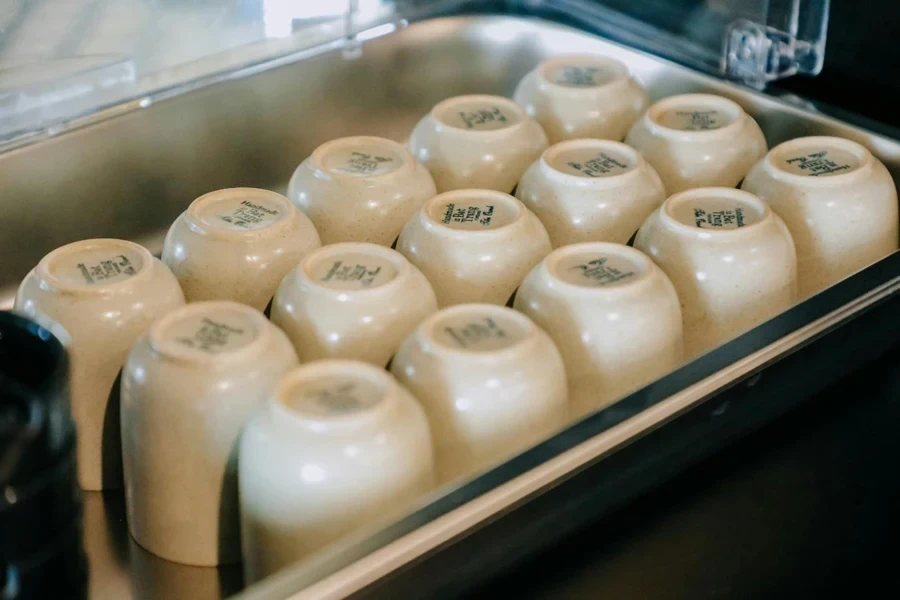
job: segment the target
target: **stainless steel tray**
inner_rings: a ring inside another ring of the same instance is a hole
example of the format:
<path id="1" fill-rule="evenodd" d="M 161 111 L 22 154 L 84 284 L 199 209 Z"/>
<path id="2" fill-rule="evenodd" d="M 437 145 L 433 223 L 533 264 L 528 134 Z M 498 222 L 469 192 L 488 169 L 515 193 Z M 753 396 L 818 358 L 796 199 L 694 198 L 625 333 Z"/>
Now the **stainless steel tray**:
<path id="1" fill-rule="evenodd" d="M 64 132 L 0 153 L 0 204 L 4 215 L 0 249 L 0 305 L 10 305 L 18 281 L 47 251 L 70 241 L 92 237 L 132 238 L 158 253 L 167 227 L 192 199 L 210 190 L 234 186 L 254 186 L 282 190 L 296 165 L 321 142 L 344 135 L 367 134 L 403 140 L 419 117 L 446 96 L 475 92 L 510 95 L 519 78 L 545 57 L 572 51 L 604 53 L 625 61 L 649 89 L 652 99 L 684 92 L 711 92 L 733 98 L 758 120 L 771 145 L 802 135 L 835 135 L 857 140 L 873 150 L 900 182 L 900 143 L 805 108 L 729 84 L 677 65 L 544 20 L 479 16 L 403 22 L 363 34 L 361 52 L 346 53 L 338 43 L 197 82 L 99 113 L 68 126 Z M 507 514 L 535 505 L 585 468 L 623 454 L 619 451 L 703 406 L 743 381 L 753 384 L 753 376 L 899 294 L 900 266 L 897 253 L 878 264 L 548 441 L 456 490 L 442 490 L 406 519 L 378 532 L 364 532 L 315 559 L 244 592 L 246 598 L 315 598 L 340 596 L 369 588 L 381 577 L 415 563 Z M 202 569 L 170 564 L 140 549 L 128 538 L 120 494 L 86 494 L 85 537 L 91 568 L 90 598 L 221 598 L 241 588 L 238 569 Z"/>

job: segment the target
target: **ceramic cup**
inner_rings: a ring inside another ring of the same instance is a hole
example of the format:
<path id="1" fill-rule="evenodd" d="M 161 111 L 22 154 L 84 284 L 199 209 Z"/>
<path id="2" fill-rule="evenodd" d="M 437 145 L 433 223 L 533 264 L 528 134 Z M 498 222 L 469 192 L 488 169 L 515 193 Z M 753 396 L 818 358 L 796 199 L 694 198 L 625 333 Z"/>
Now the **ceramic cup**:
<path id="1" fill-rule="evenodd" d="M 807 137 L 789 141 L 777 146 L 751 170 L 745 179 L 742 188 L 763 198 L 785 222 L 795 241 L 798 258 L 799 291 L 801 299 L 810 296 L 898 249 L 898 216 L 897 191 L 886 167 L 864 147 L 856 142 L 836 137 Z"/>
<path id="2" fill-rule="evenodd" d="M 271 191 L 249 188 L 234 188 L 212 192 L 198 198 L 174 222 L 165 238 L 162 259 L 178 278 L 188 302 L 208 300 L 231 300 L 243 303 L 262 311 L 266 308 L 281 280 L 306 254 L 322 245 L 311 221 L 283 196 Z"/>
<path id="3" fill-rule="evenodd" d="M 794 243 L 783 221 L 759 198 L 747 192 L 731 188 L 702 188 L 673 195 L 647 219 L 636 236 L 635 247 L 650 256 L 670 278 L 680 299 L 684 324 L 685 356 L 691 358 L 721 344 L 791 307 L 797 299 L 797 267 Z"/>
<path id="4" fill-rule="evenodd" d="M 545 60 L 519 82 L 513 97 L 543 128 L 551 143 L 578 138 L 594 138 L 620 141 L 624 138 L 632 124 L 646 109 L 649 104 L 647 93 L 642 86 L 630 73 L 626 65 L 614 58 L 598 55 L 569 55 Z"/>
<path id="5" fill-rule="evenodd" d="M 640 251 L 620 244 L 593 242 L 566 246 L 551 253 L 526 278 L 518 290 L 514 306 L 547 332 L 561 353 L 566 369 L 569 388 L 569 402 L 573 415 L 579 417 L 604 407 L 632 391 L 677 368 L 682 361 L 682 321 L 680 304 L 673 285 L 663 271 Z"/>
<path id="6" fill-rule="evenodd" d="M 470 188 L 490 189 L 510 193 L 528 167 L 549 145 L 546 136 L 538 123 L 528 116 L 520 106 L 508 98 L 484 95 L 468 95 L 450 98 L 438 103 L 416 126 L 410 136 L 408 144 L 413 155 L 427 167 L 434 179 L 438 192 Z"/>
<path id="7" fill-rule="evenodd" d="M 415 399 L 382 369 L 359 361 L 329 360 L 306 364 L 285 376 L 264 411 L 247 426 L 240 447 L 240 499 L 245 578 L 249 584 L 307 556 L 359 528 L 378 524 L 405 512 L 434 485 L 432 442 L 426 417 Z"/>
<path id="8" fill-rule="evenodd" d="M 583 139 L 561 142 L 550 147 L 526 172 L 516 190 L 516 196 L 537 215 L 546 228 L 554 248 L 579 242 L 600 241 L 627 243 L 650 213 L 661 205 L 667 197 L 661 181 L 653 168 L 638 152 L 622 143 L 612 141 Z"/>
<path id="9" fill-rule="evenodd" d="M 568 416 L 566 375 L 561 357 L 548 335 L 525 316 L 509 308 L 486 304 L 465 304 L 442 310 L 423 321 L 401 346 L 390 368 L 400 382 L 418 398 L 428 416 L 434 438 L 438 474 L 441 483 L 468 476 L 491 466 L 547 438 L 565 424 Z"/>
<path id="10" fill-rule="evenodd" d="M 143 247 L 128 241 L 112 239 L 94 239 L 76 242 L 59 248 L 46 255 L 26 277 L 18 289 L 15 305 L 17 312 L 40 319 L 46 318 L 62 326 L 66 332 L 71 360 L 71 409 L 77 428 L 77 448 L 78 482 L 84 490 L 97 490 L 121 487 L 121 451 L 116 381 L 131 346 L 155 319 L 184 304 L 184 296 L 173 274 Z"/>
<path id="11" fill-rule="evenodd" d="M 364 243 L 344 243 L 326 246 L 312 253 L 287 275 L 275 294 L 271 316 L 273 322 L 284 330 L 293 344 L 302 363 L 327 358 L 356 359 L 382 367 L 386 365 L 404 339 L 420 321 L 437 310 L 436 298 L 425 276 L 400 253 L 379 245 Z"/>
<path id="12" fill-rule="evenodd" d="M 440 307 L 469 302 L 482 302 L 502 305 L 508 301 L 523 278 L 551 249 L 549 238 L 540 220 L 517 199 L 504 193 L 486 190 L 459 190 L 438 195 L 430 200 L 405 226 L 398 240 L 397 248 L 410 262 L 421 270 L 432 285 Z"/>
<path id="13" fill-rule="evenodd" d="M 288 196 L 313 222 L 324 244 L 343 242 L 366 242 L 389 246 L 394 243 L 402 227 L 424 202 L 436 194 L 434 181 L 425 167 L 418 163 L 403 145 L 384 138 L 359 136 L 336 139 L 319 146 L 295 171 L 289 183 Z"/>
<path id="14" fill-rule="evenodd" d="M 766 140 L 758 125 L 737 103 L 720 96 L 705 94 L 688 94 L 665 98 L 652 105 L 630 130 L 625 142 L 640 151 L 661 177 L 666 190 L 671 194 L 693 188 L 711 186 L 736 187 L 752 167 L 767 151 Z"/>
<path id="15" fill-rule="evenodd" d="M 123 372 L 121 401 L 122 443 L 128 523 L 131 534 L 142 547 L 166 560 L 197 566 L 213 566 L 240 561 L 239 518 L 237 495 L 237 443 L 242 430 L 255 412 L 261 409 L 282 375 L 299 363 L 287 337 L 257 310 L 231 301 L 211 301 L 190 304 L 161 318 L 134 344 Z"/>

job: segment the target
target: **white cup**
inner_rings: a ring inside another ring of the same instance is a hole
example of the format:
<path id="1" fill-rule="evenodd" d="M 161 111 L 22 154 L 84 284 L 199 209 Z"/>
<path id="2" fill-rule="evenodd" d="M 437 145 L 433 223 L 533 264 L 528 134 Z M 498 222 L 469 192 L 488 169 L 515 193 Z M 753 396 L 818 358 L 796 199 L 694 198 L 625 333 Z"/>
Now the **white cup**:
<path id="1" fill-rule="evenodd" d="M 775 147 L 749 173 L 742 184 L 742 188 L 763 198 L 785 222 L 793 237 L 797 248 L 800 298 L 806 298 L 880 259 L 898 249 L 898 216 L 897 193 L 893 180 L 884 165 L 863 146 L 853 141 L 834 137 L 808 137 L 791 140 Z"/>
<path id="2" fill-rule="evenodd" d="M 546 228 L 554 248 L 569 244 L 593 241 L 628 242 L 649 214 L 661 205 L 667 197 L 662 183 L 652 166 L 634 149 L 624 144 L 612 141 L 583 139 L 561 142 L 550 147 L 525 173 L 516 190 L 516 196 L 537 215 Z"/>
<path id="3" fill-rule="evenodd" d="M 417 162 L 409 151 L 399 143 L 380 137 L 358 136 L 332 140 L 320 146 L 295 170 L 288 187 L 288 198 L 312 220 L 324 244 L 343 242 L 366 242 L 389 246 L 393 244 L 403 226 L 425 201 L 437 194 L 434 181 L 425 167 Z"/>
<path id="4" fill-rule="evenodd" d="M 211 192 L 193 201 L 186 211 L 176 219 L 165 238 L 162 259 L 178 278 L 188 302 L 208 300 L 231 300 L 249 305 L 261 311 L 265 309 L 283 277 L 309 252 L 321 246 L 319 237 L 311 221 L 283 196 L 274 192 L 251 188 L 234 188 Z"/>
<path id="5" fill-rule="evenodd" d="M 118 239 L 95 239 L 76 242 L 61 247 L 46 255 L 20 284 L 14 308 L 23 314 L 58 323 L 67 333 L 70 358 L 71 409 L 78 431 L 76 452 L 79 484 L 85 490 L 97 490 L 121 487 L 122 471 L 118 402 L 114 385 L 132 344 L 160 316 L 184 304 L 184 297 L 175 277 L 163 264 L 140 245 Z"/>
<path id="6" fill-rule="evenodd" d="M 547 438 L 564 425 L 568 415 L 565 372 L 561 357 L 548 335 L 522 314 L 505 307 L 486 304 L 467 304 L 444 309 L 422 322 L 400 347 L 390 370 L 420 401 L 428 416 L 434 439 L 438 474 L 441 483 L 468 476 L 491 466 Z"/>
<path id="7" fill-rule="evenodd" d="M 386 365 L 401 343 L 420 321 L 437 310 L 435 295 L 425 276 L 400 253 L 379 245 L 364 243 L 345 243 L 326 246 L 313 252 L 285 277 L 274 298 L 271 315 L 272 321 L 286 332 L 303 363 L 324 358 L 356 359 L 382 367 Z"/>
<path id="8" fill-rule="evenodd" d="M 636 236 L 635 247 L 650 256 L 670 278 L 680 298 L 684 323 L 685 356 L 691 358 L 729 340 L 791 307 L 797 301 L 797 267 L 794 243 L 784 223 L 763 200 L 747 192 L 731 188 L 700 188 L 673 195 L 647 219 Z"/>
<path id="9" fill-rule="evenodd" d="M 358 361 L 326 360 L 307 364 L 285 375 L 265 410 L 247 426 L 240 445 L 240 502 L 245 581 L 254 582 L 307 556 L 359 528 L 381 524 L 401 515 L 434 486 L 432 443 L 425 415 L 415 399 L 382 369 Z"/>
<path id="10" fill-rule="evenodd" d="M 434 179 L 438 192 L 471 188 L 490 189 L 508 193 L 512 191 L 523 173 L 548 145 L 547 137 L 537 122 L 530 118 L 520 106 L 508 98 L 484 95 L 468 95 L 450 98 L 438 103 L 416 126 L 410 136 L 408 144 L 413 155 L 427 167 Z"/>
<path id="11" fill-rule="evenodd" d="M 724 97 L 707 94 L 687 94 L 665 98 L 652 105 L 630 130 L 625 141 L 640 152 L 655 169 L 661 178 L 667 192 L 671 194 L 693 188 L 715 186 L 736 187 L 753 166 L 767 151 L 766 140 L 757 123 L 736 103 Z"/>
<path id="12" fill-rule="evenodd" d="M 645 255 L 637 250 L 620 244 L 593 242 L 565 246 L 554 251 L 532 270 L 518 290 L 514 306 L 547 332 L 561 353 L 566 369 L 569 388 L 569 402 L 573 416 L 580 417 L 602 408 L 678 367 L 682 360 L 682 320 L 679 299 L 669 278 Z"/>
<path id="13" fill-rule="evenodd" d="M 594 138 L 620 141 L 624 138 L 632 124 L 646 109 L 649 103 L 647 93 L 622 62 L 607 56 L 582 54 L 557 57 L 542 62 L 519 82 L 513 97 L 515 101 L 524 107 L 528 115 L 536 119 L 544 129 L 551 143 L 578 138 Z"/>
<path id="14" fill-rule="evenodd" d="M 237 443 L 244 426 L 263 405 L 282 375 L 299 363 L 287 337 L 255 309 L 229 300 L 192 303 L 159 319 L 131 350 L 123 373 L 121 395 L 122 442 L 128 523 L 132 536 L 143 548 L 169 561 L 198 566 L 212 566 L 240 561 L 239 518 L 237 499 Z"/>
<path id="15" fill-rule="evenodd" d="M 469 302 L 480 302 L 504 305 L 508 301 L 523 278 L 551 249 L 549 238 L 540 220 L 517 199 L 504 193 L 487 190 L 459 190 L 438 195 L 428 201 L 403 229 L 396 247 L 410 262 L 421 270 L 432 285 L 440 307 Z"/>

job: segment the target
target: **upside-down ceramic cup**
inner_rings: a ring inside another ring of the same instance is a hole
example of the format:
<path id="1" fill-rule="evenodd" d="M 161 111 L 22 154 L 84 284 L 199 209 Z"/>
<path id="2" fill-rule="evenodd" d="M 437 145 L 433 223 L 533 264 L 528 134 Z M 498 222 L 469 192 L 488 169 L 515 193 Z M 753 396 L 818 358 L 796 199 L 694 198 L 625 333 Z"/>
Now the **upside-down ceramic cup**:
<path id="1" fill-rule="evenodd" d="M 301 362 L 327 358 L 357 359 L 382 367 L 386 365 L 401 343 L 420 321 L 437 310 L 436 298 L 426 277 L 400 253 L 382 246 L 366 243 L 343 243 L 326 246 L 313 252 L 285 277 L 274 298 L 271 315 L 272 321 L 284 330 L 293 343 Z"/>
<path id="2" fill-rule="evenodd" d="M 128 524 L 132 536 L 144 548 L 166 560 L 197 566 L 212 566 L 240 561 L 240 551 L 237 477 L 238 441 L 244 426 L 264 404 L 282 375 L 299 363 L 287 337 L 254 308 L 230 301 L 210 301 L 190 304 L 159 319 L 131 350 L 123 374 L 121 394 L 122 444 Z"/>
<path id="3" fill-rule="evenodd" d="M 791 140 L 777 146 L 749 172 L 741 187 L 763 198 L 785 222 L 796 244 L 798 259 L 799 292 L 802 299 L 810 296 L 898 249 L 898 216 L 897 193 L 893 180 L 884 165 L 863 146 L 853 141 L 835 137 L 808 137 Z"/>
<path id="4" fill-rule="evenodd" d="M 670 278 L 680 299 L 684 324 L 685 357 L 691 358 L 729 340 L 791 307 L 797 299 L 797 265 L 794 244 L 786 225 L 763 200 L 747 192 L 731 188 L 700 188 L 673 195 L 647 219 L 636 236 L 635 247 L 650 256 Z"/>
<path id="5" fill-rule="evenodd" d="M 289 183 L 288 198 L 306 214 L 314 224 L 323 244 L 343 242 L 367 242 L 388 246 L 393 244 L 403 226 L 425 201 L 437 193 L 433 179 L 426 168 L 418 163 L 406 147 L 394 141 L 378 137 L 358 136 L 332 140 L 320 146 L 296 169 Z"/>
<path id="6" fill-rule="evenodd" d="M 543 128 L 551 143 L 578 138 L 594 138 L 620 141 L 624 138 L 632 124 L 646 109 L 649 104 L 647 93 L 622 62 L 608 56 L 583 54 L 557 57 L 542 62 L 519 82 L 513 97 Z"/>
<path id="7" fill-rule="evenodd" d="M 282 279 L 306 254 L 322 245 L 312 222 L 282 195 L 266 190 L 251 188 L 233 188 L 211 192 L 195 200 L 174 222 L 165 238 L 162 259 L 178 278 L 188 302 L 208 300 L 232 300 L 246 304 L 261 311 L 265 309 Z"/>
<path id="8" fill-rule="evenodd" d="M 640 251 L 620 244 L 593 242 L 566 246 L 553 251 L 525 278 L 516 295 L 515 308 L 529 317 L 549 334 L 562 356 L 568 378 L 569 402 L 573 416 L 579 417 L 604 407 L 632 391 L 677 368 L 682 360 L 682 320 L 679 299 L 671 282 L 662 270 Z"/>
<path id="9" fill-rule="evenodd" d="M 118 402 L 114 385 L 134 341 L 159 317 L 184 304 L 184 296 L 173 274 L 144 247 L 128 241 L 113 239 L 95 239 L 76 242 L 59 248 L 46 255 L 26 277 L 18 289 L 15 305 L 17 312 L 58 323 L 67 333 L 71 364 L 71 409 L 78 430 L 76 451 L 79 485 L 87 491 L 122 487 L 122 470 Z"/>
<path id="10" fill-rule="evenodd" d="M 547 137 L 538 123 L 528 116 L 520 106 L 508 98 L 485 95 L 469 95 L 450 98 L 439 103 L 416 125 L 407 143 L 413 155 L 427 167 L 434 179 L 438 192 L 471 188 L 491 189 L 507 193 L 511 192 L 528 166 L 538 158 L 548 144 Z"/>
<path id="11" fill-rule="evenodd" d="M 545 439 L 565 424 L 568 414 L 566 376 L 561 357 L 549 336 L 525 316 L 509 308 L 486 304 L 467 304 L 444 309 L 422 322 L 401 346 L 390 368 L 400 382 L 415 395 L 426 410 L 434 439 L 438 475 L 441 483 L 468 476 L 491 466 Z"/>
<path id="12" fill-rule="evenodd" d="M 516 190 L 516 196 L 537 215 L 546 228 L 554 248 L 570 244 L 592 241 L 628 242 L 649 214 L 667 198 L 662 182 L 653 168 L 636 150 L 622 143 L 605 140 L 584 139 L 561 142 L 550 147 L 526 172 Z"/>
<path id="13" fill-rule="evenodd" d="M 715 186 L 736 187 L 753 166 L 767 151 L 766 140 L 756 121 L 732 100 L 719 96 L 707 94 L 687 94 L 665 98 L 652 105 L 630 130 L 625 141 L 640 152 L 659 174 L 668 193 L 672 194 L 692 188 Z"/>
<path id="14" fill-rule="evenodd" d="M 429 201 L 403 228 L 396 248 L 424 274 L 432 285 L 440 307 L 469 302 L 506 304 L 523 278 L 551 249 L 549 238 L 539 219 L 518 200 L 508 194 L 487 190 L 459 190 L 438 195 Z"/>
<path id="15" fill-rule="evenodd" d="M 425 414 L 414 398 L 384 370 L 359 361 L 327 360 L 310 363 L 290 372 L 282 380 L 264 411 L 248 425 L 240 445 L 240 502 L 245 578 L 248 583 L 258 580 L 309 555 L 357 529 L 378 524 L 403 513 L 434 485 L 434 465 L 431 436 Z"/>

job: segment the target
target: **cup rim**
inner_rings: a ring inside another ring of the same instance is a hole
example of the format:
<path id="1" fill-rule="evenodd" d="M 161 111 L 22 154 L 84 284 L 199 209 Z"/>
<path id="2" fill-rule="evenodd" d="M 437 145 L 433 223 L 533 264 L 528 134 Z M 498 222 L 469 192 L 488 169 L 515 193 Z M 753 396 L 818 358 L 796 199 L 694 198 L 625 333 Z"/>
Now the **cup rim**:
<path id="1" fill-rule="evenodd" d="M 542 84 L 557 94 L 576 96 L 589 96 L 606 93 L 633 78 L 630 68 L 622 61 L 614 57 L 603 54 L 581 53 L 571 53 L 550 58 L 543 61 L 535 68 L 534 72 Z M 585 63 L 602 64 L 606 66 L 611 66 L 616 76 L 605 84 L 588 86 L 566 86 L 553 81 L 548 75 L 548 71 L 560 64 L 574 61 L 579 61 Z"/>
<path id="2" fill-rule="evenodd" d="M 736 188 L 718 187 L 703 187 L 690 189 L 674 194 L 665 200 L 658 210 L 663 223 L 673 230 L 703 239 L 728 239 L 752 234 L 772 220 L 773 212 L 768 204 L 758 196 L 750 192 Z M 728 197 L 754 206 L 761 216 L 756 222 L 741 227 L 730 229 L 708 228 L 701 228 L 686 224 L 676 218 L 673 213 L 673 207 L 689 199 L 699 197 Z"/>
<path id="3" fill-rule="evenodd" d="M 430 315 L 417 326 L 414 334 L 423 342 L 422 346 L 431 353 L 448 355 L 469 361 L 500 360 L 522 353 L 538 341 L 541 329 L 526 315 L 509 307 L 485 303 L 465 303 L 446 307 Z M 522 340 L 502 348 L 484 350 L 455 347 L 438 340 L 434 334 L 434 329 L 447 319 L 457 315 L 477 312 L 479 317 L 484 317 L 485 313 L 502 314 L 503 321 L 512 320 L 525 331 Z"/>
<path id="4" fill-rule="evenodd" d="M 744 120 L 750 117 L 743 108 L 736 102 L 722 95 L 703 93 L 691 93 L 665 97 L 652 104 L 647 110 L 642 118 L 653 135 L 686 141 L 700 141 L 717 140 L 731 137 L 744 126 Z M 718 106 L 732 114 L 733 118 L 730 123 L 718 129 L 702 130 L 682 130 L 669 127 L 657 121 L 659 114 L 676 105 L 692 103 L 704 103 L 710 106 Z"/>
<path id="5" fill-rule="evenodd" d="M 365 135 L 358 136 L 348 136 L 332 139 L 316 147 L 308 158 L 309 164 L 317 173 L 329 178 L 345 181 L 373 182 L 394 177 L 401 174 L 409 172 L 415 168 L 416 159 L 406 146 L 388 138 Z M 403 163 L 396 169 L 383 173 L 360 176 L 337 172 L 325 167 L 325 160 L 328 154 L 343 146 L 351 146 L 361 143 L 367 143 L 386 146 L 403 157 Z"/>
<path id="6" fill-rule="evenodd" d="M 451 131 L 459 134 L 486 137 L 494 137 L 507 135 L 521 128 L 529 118 L 524 108 L 513 100 L 504 96 L 485 94 L 465 94 L 447 98 L 434 105 L 429 114 L 435 124 L 444 131 Z M 467 129 L 448 123 L 440 115 L 447 110 L 448 106 L 456 103 L 473 101 L 484 100 L 503 106 L 515 114 L 517 118 L 516 122 L 506 127 L 495 129 L 482 130 L 474 129 Z"/>
<path id="7" fill-rule="evenodd" d="M 137 243 L 116 238 L 93 238 L 73 242 L 59 247 L 45 255 L 34 268 L 34 272 L 38 278 L 56 292 L 72 295 L 109 295 L 134 286 L 151 276 L 150 272 L 156 259 L 146 248 Z M 50 266 L 60 255 L 97 246 L 115 246 L 124 247 L 140 255 L 143 262 L 141 270 L 129 278 L 100 285 L 85 285 L 67 282 L 53 275 Z"/>
<path id="8" fill-rule="evenodd" d="M 186 210 L 182 213 L 185 223 L 190 230 L 201 235 L 233 241 L 242 241 L 246 243 L 251 243 L 256 239 L 274 237 L 296 219 L 298 209 L 283 195 L 273 191 L 260 188 L 242 187 L 215 190 L 204 194 L 193 200 Z M 211 227 L 200 213 L 201 209 L 212 203 L 234 197 L 243 199 L 264 198 L 271 200 L 280 205 L 286 216 L 269 225 L 258 229 L 236 229 L 220 227 Z"/>
<path id="9" fill-rule="evenodd" d="M 541 167 L 550 177 L 558 179 L 564 184 L 598 188 L 616 187 L 637 176 L 638 172 L 645 167 L 646 161 L 638 150 L 624 143 L 616 141 L 592 138 L 579 138 L 577 139 L 565 140 L 552 145 L 543 152 L 538 160 Z M 565 151 L 584 147 L 603 148 L 613 148 L 617 154 L 627 153 L 631 168 L 621 173 L 609 176 L 590 178 L 564 172 L 555 167 L 552 161 L 554 156 Z"/>
<path id="10" fill-rule="evenodd" d="M 853 182 L 868 176 L 872 169 L 875 159 L 871 151 L 863 145 L 852 140 L 835 136 L 806 136 L 785 141 L 771 149 L 762 160 L 763 165 L 771 174 L 773 178 L 789 182 L 794 185 L 808 187 L 831 187 Z M 818 143 L 853 154 L 860 162 L 859 166 L 851 171 L 825 177 L 816 177 L 792 173 L 783 169 L 777 165 L 777 159 L 784 154 L 792 151 L 796 148 Z"/>
<path id="11" fill-rule="evenodd" d="M 295 269 L 301 280 L 319 292 L 337 296 L 351 295 L 368 296 L 388 292 L 401 285 L 404 280 L 408 277 L 411 270 L 411 264 L 405 256 L 396 250 L 377 244 L 365 242 L 341 242 L 320 247 L 304 257 Z M 388 261 L 394 266 L 396 273 L 391 280 L 379 286 L 354 290 L 332 288 L 318 283 L 309 271 L 312 264 L 328 256 L 338 254 L 357 253 L 375 255 Z"/>
<path id="12" fill-rule="evenodd" d="M 649 256 L 637 249 L 626 245 L 612 242 L 583 242 L 559 247 L 549 254 L 537 268 L 543 269 L 547 277 L 552 280 L 554 286 L 558 286 L 569 294 L 599 297 L 610 297 L 633 294 L 650 283 L 654 274 L 658 268 Z M 578 285 L 567 281 L 557 275 L 555 267 L 562 260 L 570 255 L 593 251 L 614 254 L 639 265 L 642 270 L 641 275 L 623 284 L 612 286 L 601 286 L 591 287 Z"/>
<path id="13" fill-rule="evenodd" d="M 526 218 L 528 209 L 520 200 L 509 194 L 493 190 L 474 188 L 447 191 L 436 195 L 425 202 L 419 212 L 419 216 L 425 221 L 427 228 L 446 235 L 464 237 L 470 235 L 479 236 L 483 239 L 493 236 L 504 235 L 514 226 L 520 223 Z M 508 223 L 488 229 L 459 229 L 448 226 L 432 217 L 429 211 L 432 205 L 439 201 L 446 201 L 458 197 L 462 198 L 489 197 L 515 207 L 517 213 L 514 219 Z"/>

